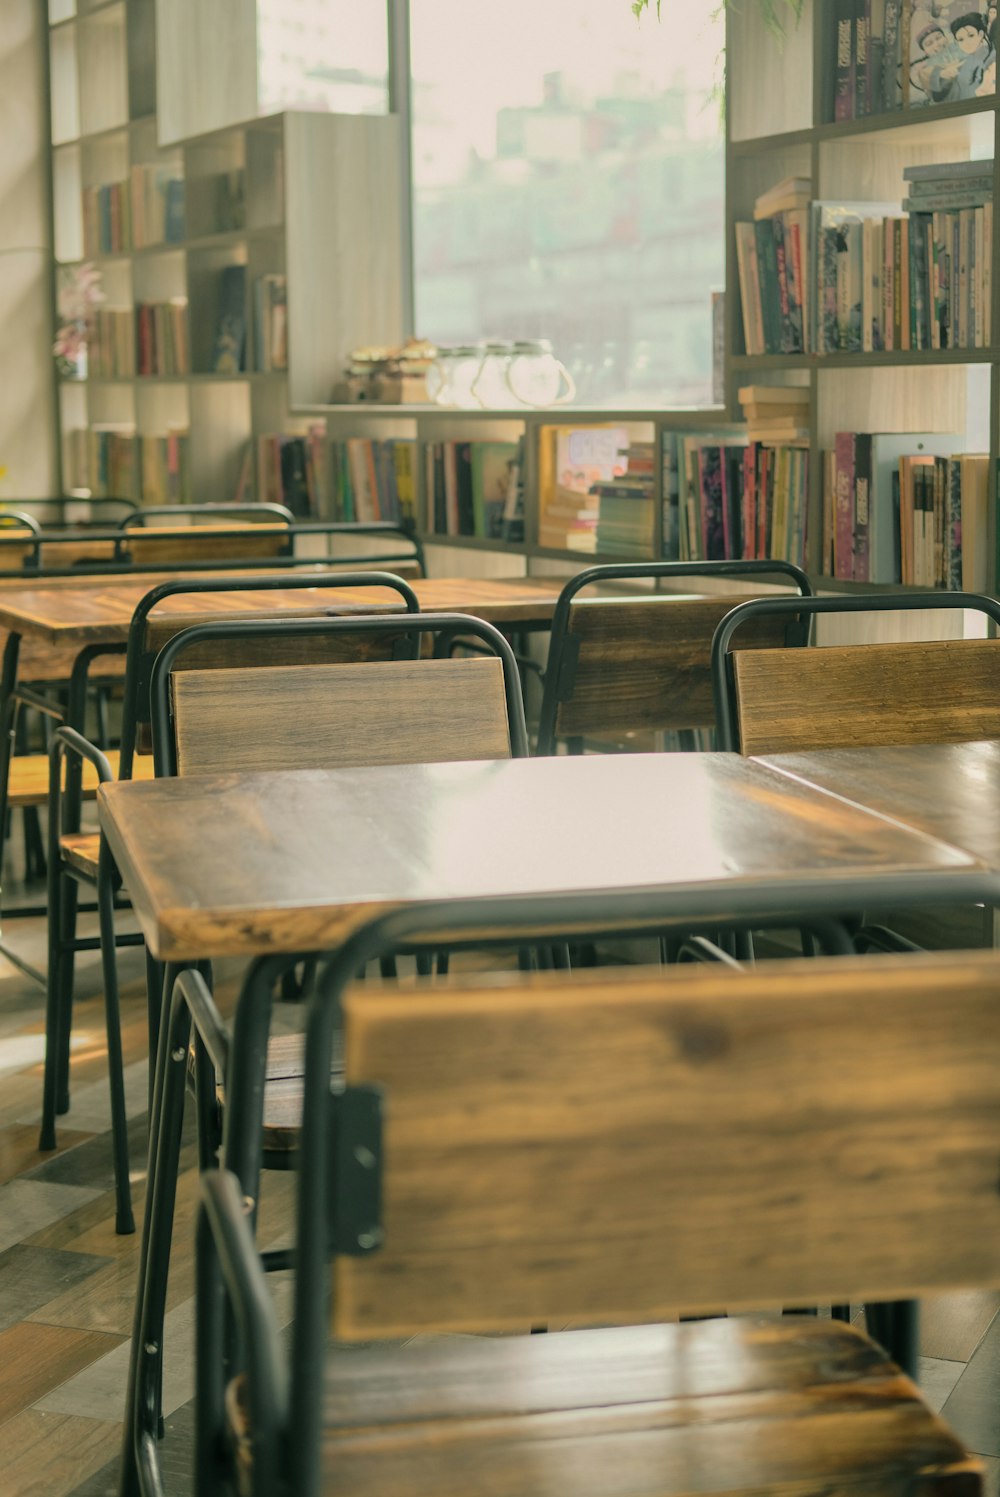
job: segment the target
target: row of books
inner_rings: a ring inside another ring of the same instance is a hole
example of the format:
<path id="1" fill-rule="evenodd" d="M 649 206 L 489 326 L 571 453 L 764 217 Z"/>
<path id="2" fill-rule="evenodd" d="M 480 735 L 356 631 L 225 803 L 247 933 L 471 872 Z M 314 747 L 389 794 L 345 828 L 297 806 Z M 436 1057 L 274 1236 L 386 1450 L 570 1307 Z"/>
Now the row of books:
<path id="1" fill-rule="evenodd" d="M 172 428 L 163 433 L 137 433 L 131 424 L 109 424 L 71 430 L 67 435 L 68 486 L 77 490 L 87 489 L 93 497 L 129 498 L 148 503 L 188 503 L 192 497 L 189 439 L 186 429 Z"/>
<path id="2" fill-rule="evenodd" d="M 132 308 L 117 308 L 103 305 L 96 308 L 93 319 L 93 329 L 88 341 L 88 372 L 91 377 L 110 379 L 132 377 L 136 370 L 135 316 Z"/>
<path id="3" fill-rule="evenodd" d="M 956 434 L 842 433 L 836 433 L 834 447 L 823 455 L 823 553 L 820 567 L 823 574 L 843 580 L 984 591 L 987 581 L 986 531 L 988 498 L 988 456 L 961 452 L 963 438 Z"/>
<path id="4" fill-rule="evenodd" d="M 979 0 L 881 0 L 833 0 L 829 11 L 831 53 L 834 59 L 833 117 L 840 122 L 876 113 L 972 99 L 995 94 L 995 7 Z"/>
<path id="5" fill-rule="evenodd" d="M 305 432 L 260 434 L 257 439 L 258 481 L 257 497 L 260 501 L 283 504 L 299 519 L 320 516 L 324 511 L 324 498 L 327 482 L 325 425 L 314 422 Z M 241 473 L 236 503 L 250 496 L 249 473 Z"/>
<path id="6" fill-rule="evenodd" d="M 809 454 L 804 448 L 751 442 L 733 433 L 665 434 L 663 456 L 664 517 L 664 559 L 686 561 L 741 559 L 781 559 L 805 566 L 809 485 Z"/>
<path id="7" fill-rule="evenodd" d="M 91 376 L 108 379 L 129 378 L 135 375 L 183 375 L 190 371 L 186 298 L 175 298 L 166 302 L 140 303 L 134 308 L 99 307 L 95 313 L 93 330 L 88 348 L 88 366 Z"/>
<path id="8" fill-rule="evenodd" d="M 917 192 L 899 213 L 893 204 L 814 202 L 810 208 L 785 211 L 735 226 L 745 345 L 749 355 L 858 352 L 983 347 L 991 340 L 992 202 L 935 208 L 939 195 Z"/>
<path id="9" fill-rule="evenodd" d="M 499 539 L 505 537 L 505 523 L 514 518 L 519 484 L 519 446 L 515 441 L 448 441 L 426 443 L 424 455 L 426 492 L 432 531 L 438 535 L 463 536 L 485 539 Z"/>
<path id="10" fill-rule="evenodd" d="M 254 329 L 255 369 L 264 372 L 287 369 L 287 306 L 286 277 L 282 274 L 270 273 L 256 279 L 254 283 Z"/>
<path id="11" fill-rule="evenodd" d="M 169 168 L 159 165 L 138 165 L 131 167 L 128 178 L 87 187 L 82 192 L 82 207 L 84 251 L 86 255 L 113 254 L 162 243 L 180 243 L 185 236 L 184 181 Z"/>
<path id="12" fill-rule="evenodd" d="M 411 521 L 415 519 L 416 497 L 417 446 L 413 439 L 381 439 L 354 438 L 333 442 L 330 446 L 334 519 L 350 522 Z"/>
<path id="13" fill-rule="evenodd" d="M 136 368 L 139 375 L 183 375 L 190 371 L 186 298 L 178 297 L 165 302 L 139 303 L 135 307 L 136 327 Z"/>

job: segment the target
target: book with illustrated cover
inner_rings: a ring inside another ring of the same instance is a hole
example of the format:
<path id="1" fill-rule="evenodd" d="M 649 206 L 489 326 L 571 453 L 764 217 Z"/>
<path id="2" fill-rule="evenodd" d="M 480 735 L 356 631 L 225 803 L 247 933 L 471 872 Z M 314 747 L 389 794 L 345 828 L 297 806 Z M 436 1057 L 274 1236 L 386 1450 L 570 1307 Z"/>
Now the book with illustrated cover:
<path id="1" fill-rule="evenodd" d="M 246 267 L 239 264 L 224 266 L 219 277 L 217 325 L 212 360 L 212 368 L 215 373 L 234 374 L 245 370 L 246 340 Z"/>
<path id="2" fill-rule="evenodd" d="M 995 93 L 995 7 L 971 0 L 908 0 L 905 10 L 904 41 L 908 32 L 908 60 L 903 87 L 908 107 L 965 101 Z"/>

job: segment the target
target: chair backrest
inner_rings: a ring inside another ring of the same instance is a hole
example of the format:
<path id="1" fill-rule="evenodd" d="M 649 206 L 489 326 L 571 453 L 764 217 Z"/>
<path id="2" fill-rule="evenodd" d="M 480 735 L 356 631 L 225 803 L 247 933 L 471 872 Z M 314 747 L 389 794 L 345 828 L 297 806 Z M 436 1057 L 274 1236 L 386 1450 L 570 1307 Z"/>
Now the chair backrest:
<path id="1" fill-rule="evenodd" d="M 637 581 L 653 578 L 783 576 L 794 582 L 801 595 L 810 593 L 809 581 L 799 569 L 783 563 L 644 563 L 591 568 L 572 579 L 563 590 L 554 613 L 538 739 L 538 753 L 553 753 L 557 739 L 610 736 L 634 730 L 681 730 L 715 725 L 710 663 L 712 638 L 720 621 L 737 604 L 738 598 L 654 594 L 580 599 L 583 588 L 615 581 Z M 785 623 L 768 619 L 751 632 L 750 645 L 757 648 L 784 644 Z"/>
<path id="2" fill-rule="evenodd" d="M 337 571 L 320 573 L 171 579 L 161 583 L 144 595 L 132 614 L 126 653 L 126 676 L 122 720 L 120 778 L 130 778 L 134 755 L 140 745 L 141 732 L 150 723 L 150 684 L 155 656 L 172 639 L 195 622 L 217 617 L 237 618 L 250 606 L 243 594 L 279 595 L 287 608 L 286 596 L 302 594 L 302 609 L 316 611 L 329 607 L 328 600 L 316 597 L 316 590 L 364 586 L 383 587 L 397 598 L 407 616 L 419 613 L 419 601 L 408 583 L 390 573 Z M 193 647 L 185 653 L 185 663 L 192 668 L 299 663 L 305 659 L 322 661 L 367 658 L 378 652 L 390 657 L 403 630 L 398 622 L 394 631 L 375 641 L 317 638 L 306 644 L 283 639 L 278 631 L 270 645 L 255 637 L 219 641 L 206 651 Z M 156 619 L 156 607 L 172 599 L 181 599 L 176 616 L 166 620 Z M 268 618 L 276 621 L 282 615 L 277 610 Z"/>
<path id="3" fill-rule="evenodd" d="M 151 519 L 161 526 L 163 521 L 174 521 L 178 527 L 186 528 L 208 522 L 276 523 L 292 524 L 295 518 L 291 510 L 283 505 L 271 502 L 249 502 L 245 503 L 207 503 L 144 505 L 132 510 L 117 522 L 117 529 L 141 528 L 149 525 Z"/>
<path id="4" fill-rule="evenodd" d="M 1000 1192 L 1000 959 L 985 954 L 777 962 L 738 972 L 715 966 L 535 974 L 433 990 L 348 992 L 343 1004 L 346 1086 L 382 1098 L 381 1137 L 337 1133 L 337 1159 L 365 1147 L 379 1156 L 381 1215 L 363 1226 L 369 1251 L 334 1261 L 333 1333 L 348 1339 L 439 1331 L 502 1331 L 543 1323 L 623 1323 L 731 1308 L 888 1299 L 971 1285 L 1000 1285 Z M 312 1209 L 347 1246 L 351 1182 L 340 1174 L 327 1217 L 313 1194 Z M 817 1045 L 826 1054 L 850 1055 L 850 1065 L 816 1065 Z"/>
<path id="5" fill-rule="evenodd" d="M 260 522 L 218 522 L 212 526 L 167 527 L 148 531 L 136 526 L 128 528 L 118 556 L 138 568 L 171 565 L 193 561 L 204 563 L 212 561 L 247 561 L 277 558 L 290 554 L 292 539 L 288 525 L 282 522 L 267 524 Z"/>
<path id="6" fill-rule="evenodd" d="M 154 757 L 158 774 L 352 766 L 504 758 L 528 751 L 517 665 L 507 643 L 491 625 L 465 616 L 441 614 L 408 618 L 404 629 L 399 618 L 379 616 L 206 624 L 182 631 L 156 656 L 151 685 Z M 389 659 L 316 664 L 316 646 L 329 652 L 380 641 L 395 647 L 402 641 L 407 655 L 416 655 L 420 635 L 445 634 L 458 628 L 493 652 L 472 658 Z M 257 654 L 252 665 L 185 669 L 185 657 L 197 651 L 202 662 L 214 646 L 230 655 L 235 644 Z M 275 644 L 284 650 L 286 664 L 271 665 L 268 653 Z M 303 663 L 287 664 L 289 653 L 297 649 Z"/>
<path id="7" fill-rule="evenodd" d="M 782 618 L 774 599 L 735 609 L 720 627 L 713 650 L 713 671 L 720 723 L 720 748 L 735 749 L 746 755 L 826 748 L 957 742 L 1000 737 L 1000 640 L 969 639 L 743 651 L 743 627 Z M 990 599 L 955 593 L 941 599 L 873 595 L 863 598 L 806 600 L 797 611 L 800 618 L 827 612 L 895 611 L 906 608 L 976 609 L 1000 623 L 1000 608 Z"/>

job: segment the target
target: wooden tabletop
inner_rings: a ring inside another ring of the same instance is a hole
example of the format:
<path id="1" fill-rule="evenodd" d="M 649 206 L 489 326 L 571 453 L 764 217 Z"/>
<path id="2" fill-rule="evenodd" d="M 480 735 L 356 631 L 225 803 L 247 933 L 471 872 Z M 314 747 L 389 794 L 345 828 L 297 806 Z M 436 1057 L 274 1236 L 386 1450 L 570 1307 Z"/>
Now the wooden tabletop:
<path id="1" fill-rule="evenodd" d="M 48 585 L 43 581 L 0 589 L 0 627 L 53 642 L 114 643 L 125 641 L 134 607 L 151 588 L 171 577 L 143 575 L 106 579 L 86 578 L 70 587 Z M 410 582 L 424 612 L 465 612 L 499 625 L 542 624 L 550 621 L 564 578 L 474 579 L 415 579 Z M 214 594 L 210 606 L 204 594 L 180 594 L 159 606 L 151 619 L 183 618 L 190 621 L 211 616 L 251 617 L 267 612 L 310 614 L 328 612 L 374 612 L 403 607 L 382 587 L 296 589 Z"/>
<path id="2" fill-rule="evenodd" d="M 734 754 L 650 754 L 197 777 L 102 786 L 99 814 L 150 947 L 161 960 L 315 949 L 337 944 L 359 921 L 387 909 L 427 899 L 618 890 L 664 891 L 677 918 L 826 912 L 871 903 L 874 890 L 904 903 L 945 891 L 970 901 L 983 897 L 984 873 L 965 853 Z"/>
<path id="3" fill-rule="evenodd" d="M 800 781 L 817 786 L 967 851 L 990 869 L 1000 872 L 1000 741 L 981 741 L 957 744 L 898 746 L 829 750 L 761 756 L 757 761 Z"/>

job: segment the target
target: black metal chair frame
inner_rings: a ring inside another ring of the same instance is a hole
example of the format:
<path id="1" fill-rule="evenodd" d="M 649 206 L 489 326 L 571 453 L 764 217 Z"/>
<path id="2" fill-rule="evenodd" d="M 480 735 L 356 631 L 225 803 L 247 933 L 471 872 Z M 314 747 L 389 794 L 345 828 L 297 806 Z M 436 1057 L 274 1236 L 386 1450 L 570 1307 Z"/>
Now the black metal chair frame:
<path id="1" fill-rule="evenodd" d="M 220 517 L 233 516 L 243 516 L 252 521 L 268 524 L 272 519 L 282 523 L 294 524 L 296 517 L 288 507 L 279 503 L 262 501 L 241 503 L 207 503 L 144 505 L 136 508 L 124 516 L 114 528 L 123 529 L 145 526 L 151 518 L 185 518 L 191 523 L 205 514 Z"/>
<path id="2" fill-rule="evenodd" d="M 253 1237 L 259 1186 L 263 1080 L 274 986 L 283 958 L 258 958 L 247 976 L 229 1035 L 199 974 L 176 969 L 157 1083 L 158 1171 L 176 1170 L 180 1128 L 176 1055 L 186 1054 L 193 1020 L 197 1083 L 205 1096 L 216 1066 L 226 1069 L 229 1099 L 221 1168 L 202 1173 L 202 1210 L 197 1230 L 196 1418 L 196 1491 L 199 1497 L 209 1497 L 225 1485 L 224 1382 L 233 1351 L 232 1316 L 237 1329 L 254 1442 L 254 1493 L 270 1494 L 281 1476 L 299 1497 L 318 1495 L 318 1459 L 330 1286 L 327 1262 L 331 1251 L 357 1255 L 377 1251 L 382 1239 L 377 1186 L 373 1186 L 371 1155 L 354 1149 L 351 1133 L 359 1124 L 378 1127 L 378 1092 L 331 1087 L 332 1053 L 343 991 L 367 962 L 447 933 L 453 948 L 483 940 L 483 929 L 496 933 L 495 945 L 510 947 L 560 931 L 566 936 L 644 935 L 676 921 L 693 934 L 710 923 L 703 899 L 693 889 L 668 899 L 638 892 L 432 903 L 383 915 L 356 931 L 332 957 L 309 999 L 305 1048 L 305 1090 L 299 1149 L 294 1311 L 290 1353 L 285 1354 L 261 1271 L 288 1265 L 288 1255 L 260 1255 Z M 143 1493 L 158 1490 L 157 1417 L 158 1351 L 149 1351 L 156 1341 L 154 1280 L 166 1272 L 162 1186 L 152 1182 L 146 1204 L 151 1257 L 133 1332 L 134 1367 L 127 1401 L 122 1493 L 130 1497 L 137 1471 Z M 786 922 L 788 895 L 759 886 L 726 915 L 750 927 Z M 831 955 L 853 951 L 848 934 L 835 917 L 816 918 L 823 891 L 802 889 L 803 913 L 812 917 Z M 907 1320 L 883 1305 L 879 1328 L 912 1371 L 916 1353 Z M 988 875 L 965 886 L 983 898 L 996 898 L 995 879 Z"/>
<path id="3" fill-rule="evenodd" d="M 86 506 L 92 508 L 106 506 L 118 506 L 130 510 L 139 509 L 138 503 L 130 499 L 111 496 L 100 498 L 69 495 L 64 497 L 24 497 L 11 501 L 0 501 L 5 506 L 9 503 L 19 506 L 23 505 L 50 511 L 57 508 L 60 512 L 60 524 L 64 523 L 63 516 L 67 506 L 79 507 Z M 96 519 L 86 519 L 74 522 L 74 528 L 86 529 L 93 525 L 99 525 L 107 522 Z"/>
<path id="4" fill-rule="evenodd" d="M 719 745 L 720 749 L 739 752 L 740 742 L 730 645 L 739 627 L 749 619 L 765 616 L 788 617 L 793 630 L 789 643 L 802 646 L 808 644 L 808 625 L 814 617 L 825 614 L 867 613 L 939 610 L 980 612 L 1000 628 L 1000 603 L 986 595 L 958 592 L 945 593 L 844 595 L 833 597 L 754 599 L 738 605 L 720 622 L 712 643 L 712 676 Z M 805 627 L 795 629 L 796 623 Z"/>
<path id="5" fill-rule="evenodd" d="M 55 1119 L 69 1109 L 69 1045 L 72 1020 L 74 957 L 81 950 L 101 949 L 111 1081 L 112 1136 L 116 1166 L 116 1229 L 120 1234 L 134 1231 L 129 1184 L 127 1127 L 121 1078 L 120 1009 L 115 951 L 118 946 L 142 945 L 142 936 L 114 932 L 113 911 L 119 879 L 102 836 L 96 884 L 101 935 L 98 939 L 76 936 L 77 885 L 90 882 L 87 874 L 62 860 L 59 837 L 80 830 L 82 807 L 82 766 L 84 758 L 96 766 L 101 783 L 113 778 L 106 758 L 70 724 L 56 729 L 50 750 L 48 837 L 48 956 L 45 1065 L 40 1150 L 56 1147 Z M 71 706 L 80 713 L 86 698 L 86 676 L 91 660 L 105 653 L 127 654 L 119 778 L 131 779 L 139 725 L 149 721 L 150 682 L 155 656 L 145 645 L 148 614 L 166 598 L 180 594 L 271 590 L 292 588 L 382 586 L 399 593 L 406 618 L 419 614 L 418 598 L 404 580 L 385 572 L 338 572 L 304 577 L 255 577 L 176 580 L 160 584 L 145 595 L 133 613 L 126 646 L 91 646 L 78 657 L 71 682 Z M 159 1005 L 150 1003 L 150 1055 L 155 1055 L 159 1023 Z M 154 992 L 159 992 L 157 971 L 149 968 Z M 399 615 L 390 615 L 385 621 L 399 630 Z M 266 626 L 274 631 L 278 620 Z"/>
<path id="6" fill-rule="evenodd" d="M 742 578 L 783 577 L 793 583 L 802 597 L 811 596 L 813 591 L 810 580 L 804 571 L 792 563 L 783 561 L 727 560 L 723 561 L 618 563 L 590 567 L 577 574 L 566 583 L 557 601 L 552 620 L 548 658 L 544 673 L 544 686 L 536 750 L 540 756 L 555 753 L 555 729 L 559 704 L 572 698 L 579 644 L 569 632 L 572 603 L 583 589 L 601 582 L 705 576 L 709 577 Z"/>
<path id="7" fill-rule="evenodd" d="M 322 566 L 324 562 L 346 567 L 378 564 L 380 571 L 393 562 L 414 562 L 422 577 L 427 574 L 422 542 L 410 526 L 385 523 L 322 522 L 288 526 L 283 553 L 262 563 L 251 560 L 208 560 L 150 564 L 129 559 L 127 525 L 108 532 L 87 531 L 87 541 L 109 541 L 116 547 L 111 561 L 85 560 L 74 566 L 48 567 L 41 564 L 42 548 L 47 542 L 74 539 L 77 532 L 44 532 L 30 516 L 5 515 L 0 511 L 0 532 L 15 527 L 30 531 L 32 551 L 20 567 L 7 569 L 2 566 L 4 546 L 24 546 L 24 537 L 0 533 L 0 579 L 39 580 L 109 576 L 243 572 L 260 565 L 274 571 Z M 57 696 L 34 690 L 30 683 L 17 683 L 20 636 L 12 632 L 7 639 L 0 668 L 0 829 L 7 826 L 7 790 L 10 760 L 21 726 L 17 717 L 22 706 L 35 710 L 51 722 L 63 722 L 83 732 L 83 708 L 69 710 Z M 369 558 L 351 556 L 319 558 L 294 555 L 295 537 L 317 535 L 382 538 L 401 537 L 410 549 Z M 36 811 L 26 808 L 26 875 L 46 871 Z M 199 527 L 199 538 L 231 538 L 232 531 Z M 45 914 L 44 907 L 24 906 L 14 912 L 22 918 Z M 35 981 L 43 980 L 35 969 L 12 954 L 11 959 Z M 191 506 L 180 506 L 181 512 L 189 513 Z M 205 506 L 222 511 L 226 506 Z M 269 506 L 280 513 L 282 506 Z"/>
<path id="8" fill-rule="evenodd" d="M 63 566 L 46 566 L 42 553 L 47 544 L 80 540 L 80 531 L 32 529 L 30 539 L 31 553 L 15 566 L 3 566 L 3 549 L 27 544 L 23 536 L 0 534 L 0 579 L 47 579 L 69 577 L 169 573 L 181 570 L 186 572 L 244 570 L 251 566 L 272 568 L 317 566 L 329 561 L 342 565 L 385 564 L 402 561 L 415 563 L 425 577 L 426 559 L 422 541 L 410 524 L 386 522 L 361 523 L 328 521 L 295 522 L 287 524 L 282 553 L 270 558 L 185 560 L 181 562 L 132 561 L 129 551 L 129 533 L 139 528 L 138 521 L 109 529 L 88 528 L 84 535 L 88 542 L 110 541 L 115 549 L 109 560 L 86 558 L 75 564 Z M 408 548 L 375 556 L 312 557 L 294 555 L 294 539 L 314 535 L 393 540 L 398 537 Z M 233 540 L 232 528 L 195 527 L 199 540 Z M 18 520 L 20 529 L 31 528 Z"/>

